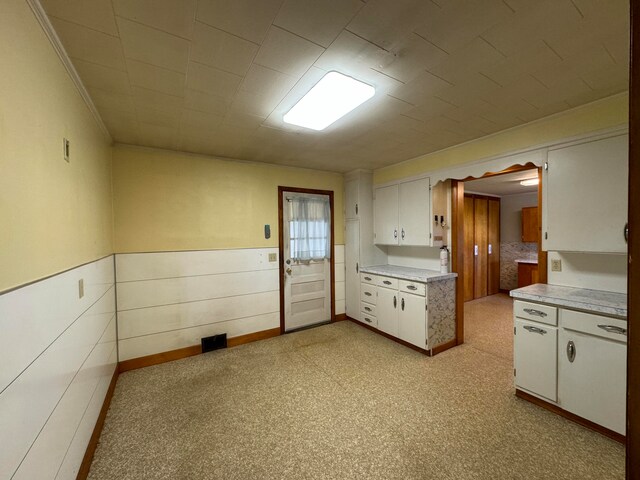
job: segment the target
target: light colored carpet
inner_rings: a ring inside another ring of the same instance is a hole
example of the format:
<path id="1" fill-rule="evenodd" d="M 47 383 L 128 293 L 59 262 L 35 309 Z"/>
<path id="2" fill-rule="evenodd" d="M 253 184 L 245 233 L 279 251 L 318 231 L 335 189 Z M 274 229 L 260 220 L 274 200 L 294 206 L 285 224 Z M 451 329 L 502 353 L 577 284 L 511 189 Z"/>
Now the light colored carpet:
<path id="1" fill-rule="evenodd" d="M 624 450 L 623 446 L 513 396 L 511 363 L 466 344 L 429 358 L 347 321 L 121 374 L 90 473 L 90 479 L 540 479 L 611 479 L 624 477 Z"/>
<path id="2" fill-rule="evenodd" d="M 513 360 L 513 301 L 508 295 L 500 293 L 464 303 L 464 310 L 465 321 L 464 330 L 464 341 L 474 348 L 496 356 L 512 364 Z"/>

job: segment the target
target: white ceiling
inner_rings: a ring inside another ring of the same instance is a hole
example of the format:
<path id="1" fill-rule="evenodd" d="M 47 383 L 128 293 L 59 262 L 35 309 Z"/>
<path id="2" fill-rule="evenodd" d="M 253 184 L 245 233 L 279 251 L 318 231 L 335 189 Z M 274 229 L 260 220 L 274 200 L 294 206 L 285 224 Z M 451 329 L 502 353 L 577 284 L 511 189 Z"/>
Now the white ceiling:
<path id="1" fill-rule="evenodd" d="M 464 189 L 465 193 L 475 193 L 499 196 L 528 193 L 535 193 L 539 190 L 537 185 L 531 186 L 526 186 L 520 185 L 520 181 L 526 179 L 537 178 L 537 169 L 533 169 L 524 171 L 478 179 L 464 182 Z"/>
<path id="2" fill-rule="evenodd" d="M 40 0 L 115 142 L 343 172 L 356 168 L 378 168 L 490 134 L 626 90 L 628 84 L 629 0 L 280 0 Z M 377 87 L 374 98 L 324 131 L 316 132 L 283 124 L 282 116 L 329 70 L 337 70 Z"/>

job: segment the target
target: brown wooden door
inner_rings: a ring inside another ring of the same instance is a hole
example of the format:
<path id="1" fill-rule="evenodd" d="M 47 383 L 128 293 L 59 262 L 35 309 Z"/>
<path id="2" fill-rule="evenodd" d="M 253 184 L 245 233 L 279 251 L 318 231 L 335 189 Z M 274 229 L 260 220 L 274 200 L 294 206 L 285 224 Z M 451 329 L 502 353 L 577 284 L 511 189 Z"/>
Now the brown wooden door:
<path id="1" fill-rule="evenodd" d="M 487 295 L 493 295 L 499 293 L 500 287 L 500 198 L 488 198 L 488 205 L 488 268 Z"/>
<path id="2" fill-rule="evenodd" d="M 464 302 L 474 299 L 474 263 L 475 259 L 474 254 L 474 201 L 472 196 L 465 195 L 464 200 L 464 262 L 463 266 L 464 274 Z"/>
<path id="3" fill-rule="evenodd" d="M 485 197 L 474 197 L 474 240 L 475 244 L 474 251 L 475 256 L 474 273 L 474 298 L 479 298 L 487 296 L 488 262 L 488 199 Z"/>

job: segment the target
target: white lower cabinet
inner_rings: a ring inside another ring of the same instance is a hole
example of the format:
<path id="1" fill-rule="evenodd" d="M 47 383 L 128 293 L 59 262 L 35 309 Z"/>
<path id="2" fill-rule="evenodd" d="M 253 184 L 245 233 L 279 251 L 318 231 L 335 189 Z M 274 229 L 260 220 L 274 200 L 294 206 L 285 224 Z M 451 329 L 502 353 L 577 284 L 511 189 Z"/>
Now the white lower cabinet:
<path id="1" fill-rule="evenodd" d="M 563 409 L 623 435 L 625 434 L 626 385 L 626 322 L 601 316 L 566 310 L 561 310 L 561 317 L 564 321 L 560 332 L 558 385 L 559 389 L 559 403 Z"/>
<path id="2" fill-rule="evenodd" d="M 426 333 L 425 297 L 404 292 L 400 292 L 400 309 L 398 317 L 398 338 L 421 348 L 426 348 L 426 344 L 427 332 Z"/>
<path id="3" fill-rule="evenodd" d="M 376 304 L 378 323 L 378 329 L 393 336 L 398 336 L 398 321 L 399 293 L 397 289 L 386 288 L 378 286 L 377 289 L 377 306 Z"/>
<path id="4" fill-rule="evenodd" d="M 514 355 L 515 379 L 515 386 L 555 402 L 557 398 L 557 357 L 558 331 L 556 327 L 515 317 Z"/>
<path id="5" fill-rule="evenodd" d="M 626 388 L 627 324 L 625 320 L 522 301 L 514 301 L 514 360 L 516 388 L 544 399 L 567 411 L 620 434 L 625 435 L 626 409 Z M 550 324 L 557 321 L 557 326 Z"/>

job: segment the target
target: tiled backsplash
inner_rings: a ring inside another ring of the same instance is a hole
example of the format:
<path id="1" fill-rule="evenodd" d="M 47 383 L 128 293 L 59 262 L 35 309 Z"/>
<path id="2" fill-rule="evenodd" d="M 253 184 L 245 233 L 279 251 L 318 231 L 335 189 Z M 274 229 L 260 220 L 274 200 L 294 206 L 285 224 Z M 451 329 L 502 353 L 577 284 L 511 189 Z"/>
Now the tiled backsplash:
<path id="1" fill-rule="evenodd" d="M 501 242 L 500 249 L 500 288 L 506 290 L 511 290 L 517 288 L 518 282 L 518 276 L 516 259 L 537 259 L 537 243 L 507 242 Z"/>

